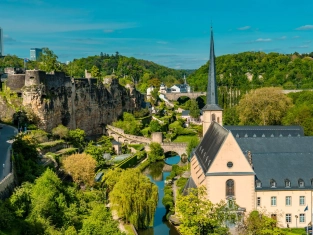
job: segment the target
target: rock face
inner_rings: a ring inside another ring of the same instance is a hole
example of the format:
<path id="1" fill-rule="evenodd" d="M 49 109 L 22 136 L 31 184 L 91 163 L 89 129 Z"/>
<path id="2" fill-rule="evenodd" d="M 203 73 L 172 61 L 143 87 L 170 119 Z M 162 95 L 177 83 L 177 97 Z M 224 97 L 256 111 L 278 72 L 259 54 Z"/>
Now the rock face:
<path id="1" fill-rule="evenodd" d="M 87 135 L 103 134 L 104 125 L 111 123 L 121 116 L 123 112 L 127 111 L 131 112 L 140 108 L 144 98 L 143 95 L 132 87 L 125 88 L 119 84 L 117 79 L 113 79 L 109 82 L 98 84 L 96 79 L 91 78 L 73 79 L 67 76 L 62 72 L 58 72 L 47 74 L 45 72 L 36 70 L 26 70 L 23 84 L 19 75 L 18 79 L 18 83 L 14 81 L 16 76 L 8 76 L 7 86 L 10 87 L 10 84 L 14 84 L 13 90 L 17 92 L 22 96 L 23 106 L 31 108 L 35 115 L 39 118 L 40 122 L 39 126 L 43 129 L 49 131 L 61 123 L 71 129 L 79 128 L 84 130 Z"/>

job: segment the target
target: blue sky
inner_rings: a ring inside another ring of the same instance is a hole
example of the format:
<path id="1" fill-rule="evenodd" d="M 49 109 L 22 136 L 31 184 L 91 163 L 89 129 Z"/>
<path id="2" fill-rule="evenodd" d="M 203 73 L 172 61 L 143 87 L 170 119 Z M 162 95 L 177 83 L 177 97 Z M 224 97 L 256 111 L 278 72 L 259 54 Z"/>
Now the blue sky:
<path id="1" fill-rule="evenodd" d="M 308 53 L 313 52 L 313 0 L 294 1 L 288 0 L 241 0 L 237 1 L 229 0 L 132 0 L 66 0 L 62 1 L 50 0 L 0 0 L 0 25 L 4 32 L 4 53 L 16 55 L 23 58 L 29 58 L 29 49 L 33 47 L 48 47 L 58 55 L 60 61 L 64 62 L 83 57 L 104 53 L 113 54 L 117 51 L 123 55 L 152 61 L 172 68 L 197 69 L 207 61 L 209 56 L 210 30 L 212 21 L 214 32 L 216 56 L 247 51 L 257 51 L 287 53 Z"/>

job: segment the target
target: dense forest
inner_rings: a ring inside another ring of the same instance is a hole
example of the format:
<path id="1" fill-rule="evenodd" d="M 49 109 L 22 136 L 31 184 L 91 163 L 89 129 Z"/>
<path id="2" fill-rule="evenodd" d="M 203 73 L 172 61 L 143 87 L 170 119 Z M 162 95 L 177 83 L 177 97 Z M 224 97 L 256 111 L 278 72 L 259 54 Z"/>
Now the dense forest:
<path id="1" fill-rule="evenodd" d="M 237 54 L 232 54 L 220 56 L 216 58 L 216 68 L 217 82 L 219 87 L 224 86 L 248 90 L 253 88 L 275 86 L 283 87 L 285 89 L 294 89 L 299 88 L 304 89 L 313 87 L 313 52 L 309 54 L 301 54 L 297 53 L 291 54 L 287 54 L 271 53 L 267 54 L 263 52 L 245 52 Z M 195 91 L 205 91 L 206 89 L 208 76 L 209 60 L 205 65 L 201 66 L 198 70 L 191 74 L 187 79 L 188 83 L 192 86 Z"/>

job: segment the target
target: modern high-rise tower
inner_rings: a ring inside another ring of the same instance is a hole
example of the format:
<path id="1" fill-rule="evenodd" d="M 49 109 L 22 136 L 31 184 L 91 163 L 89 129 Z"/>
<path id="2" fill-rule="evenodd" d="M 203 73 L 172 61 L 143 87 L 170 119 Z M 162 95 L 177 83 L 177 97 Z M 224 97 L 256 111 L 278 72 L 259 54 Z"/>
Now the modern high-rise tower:
<path id="1" fill-rule="evenodd" d="M 212 121 L 213 122 L 214 121 L 222 125 L 222 118 L 223 110 L 218 104 L 218 97 L 217 90 L 216 75 L 215 60 L 214 43 L 213 34 L 213 30 L 211 27 L 211 32 L 210 53 L 210 63 L 208 79 L 207 94 L 207 100 L 206 105 L 202 108 L 203 114 L 203 134 L 204 136 L 206 132 Z"/>
<path id="2" fill-rule="evenodd" d="M 3 31 L 1 27 L 0 28 L 0 56 L 3 56 L 4 52 L 3 54 Z"/>
<path id="3" fill-rule="evenodd" d="M 30 60 L 33 61 L 38 61 L 40 56 L 42 52 L 42 49 L 40 48 L 31 48 L 30 51 Z"/>

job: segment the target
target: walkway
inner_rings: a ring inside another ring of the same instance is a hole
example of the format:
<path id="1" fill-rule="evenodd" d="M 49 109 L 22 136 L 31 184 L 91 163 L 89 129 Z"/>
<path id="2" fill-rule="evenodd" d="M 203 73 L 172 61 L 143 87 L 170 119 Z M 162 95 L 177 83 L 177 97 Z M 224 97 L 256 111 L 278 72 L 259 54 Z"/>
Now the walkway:
<path id="1" fill-rule="evenodd" d="M 10 139 L 17 134 L 17 129 L 11 126 L 0 124 L 0 172 L 0 181 L 8 175 L 11 171 L 10 151 L 12 142 Z"/>

